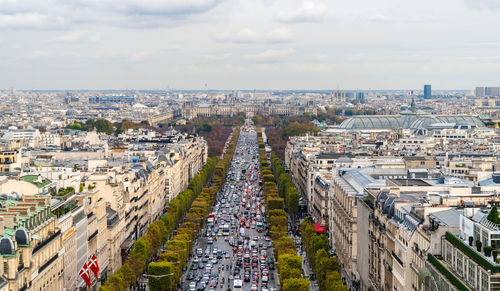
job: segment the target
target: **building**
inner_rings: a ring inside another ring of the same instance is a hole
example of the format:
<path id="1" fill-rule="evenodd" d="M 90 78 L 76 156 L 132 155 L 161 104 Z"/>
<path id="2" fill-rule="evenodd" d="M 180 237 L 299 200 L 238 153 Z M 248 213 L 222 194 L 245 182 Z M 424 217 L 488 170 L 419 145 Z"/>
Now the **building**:
<path id="1" fill-rule="evenodd" d="M 431 85 L 427 84 L 428 85 L 424 85 L 424 99 L 431 99 L 432 97 Z"/>
<path id="2" fill-rule="evenodd" d="M 0 200 L 2 207 L 0 211 L 0 229 L 4 234 L 0 241 L 0 248 L 1 272 L 2 276 L 8 283 L 8 290 L 63 290 L 63 275 L 64 271 L 62 239 L 61 232 L 57 224 L 57 219 L 51 214 L 50 201 L 50 196 L 42 196 L 36 195 L 23 197 L 11 196 L 3 196 Z"/>
<path id="3" fill-rule="evenodd" d="M 475 96 L 478 97 L 500 97 L 500 87 L 476 87 L 475 90 Z"/>

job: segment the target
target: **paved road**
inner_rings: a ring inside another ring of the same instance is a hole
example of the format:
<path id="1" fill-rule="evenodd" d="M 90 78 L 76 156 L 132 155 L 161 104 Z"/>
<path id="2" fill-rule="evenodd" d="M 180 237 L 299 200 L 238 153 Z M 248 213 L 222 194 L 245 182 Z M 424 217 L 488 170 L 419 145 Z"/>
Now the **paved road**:
<path id="1" fill-rule="evenodd" d="M 250 267 L 250 274 L 258 272 L 258 280 L 247 282 L 243 282 L 242 290 L 249 291 L 254 283 L 257 290 L 278 289 L 279 283 L 277 279 L 276 270 L 269 270 L 270 265 L 267 260 L 274 257 L 269 239 L 264 234 L 267 227 L 265 223 L 265 209 L 260 203 L 262 192 L 261 182 L 259 174 L 259 166 L 257 142 L 257 136 L 254 127 L 246 126 L 242 128 L 232 163 L 222 189 L 218 194 L 217 201 L 212 209 L 217 221 L 211 226 L 207 223 L 195 242 L 188 264 L 188 270 L 182 276 L 182 290 L 189 290 L 190 282 L 196 282 L 196 288 L 202 280 L 196 280 L 196 276 L 203 274 L 208 274 L 212 277 L 216 276 L 217 286 L 212 289 L 206 286 L 203 290 L 233 290 L 233 275 L 238 259 L 237 248 L 235 253 L 228 240 L 236 241 L 241 238 L 242 257 L 247 251 L 253 257 L 252 250 L 256 251 L 258 260 L 262 256 L 265 246 L 270 246 L 267 250 L 266 263 L 261 267 Z M 226 254 L 222 259 L 213 262 L 213 266 L 209 272 L 206 271 L 206 263 L 202 263 L 202 268 L 197 267 L 193 268 L 193 264 L 197 266 L 202 259 L 212 255 L 214 247 Z M 264 225 L 264 232 L 258 232 L 252 224 L 243 227 L 245 234 L 249 239 L 245 239 L 240 234 L 240 224 L 243 219 L 244 224 L 248 221 L 262 221 Z M 230 234 L 226 236 L 213 231 L 217 228 L 221 229 L 225 223 L 231 226 Z M 270 274 L 267 289 L 262 284 L 263 270 L 268 270 Z M 187 280 L 189 271 L 192 270 L 195 279 Z M 195 252 L 199 247 L 202 251 L 202 256 L 198 257 Z M 250 248 L 250 242 L 256 238 L 255 248 Z M 217 241 L 209 243 L 209 237 Z M 243 280 L 244 269 L 240 267 Z M 207 237 L 207 228 L 212 232 Z M 234 220 L 234 228 L 229 221 Z M 210 252 L 205 251 L 210 247 Z"/>

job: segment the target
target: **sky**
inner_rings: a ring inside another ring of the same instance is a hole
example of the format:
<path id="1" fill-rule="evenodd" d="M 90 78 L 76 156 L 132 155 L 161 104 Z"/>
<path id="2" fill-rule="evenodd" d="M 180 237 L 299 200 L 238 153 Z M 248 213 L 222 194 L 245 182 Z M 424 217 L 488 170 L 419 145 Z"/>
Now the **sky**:
<path id="1" fill-rule="evenodd" d="M 0 0 L 0 89 L 137 89 L 254 89 L 261 90 L 286 89 L 422 89 L 424 84 L 432 84 L 434 89 L 472 89 L 476 86 L 500 86 L 500 0 L 327 0 L 81 0 Z"/>

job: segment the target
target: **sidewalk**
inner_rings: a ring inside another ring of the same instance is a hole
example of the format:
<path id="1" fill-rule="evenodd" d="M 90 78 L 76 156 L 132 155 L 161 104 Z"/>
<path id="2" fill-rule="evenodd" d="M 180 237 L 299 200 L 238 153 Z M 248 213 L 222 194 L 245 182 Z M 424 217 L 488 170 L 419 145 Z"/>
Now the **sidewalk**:
<path id="1" fill-rule="evenodd" d="M 297 255 L 302 256 L 302 265 L 305 276 L 308 276 L 310 279 L 310 273 L 311 275 L 312 271 L 309 266 L 306 253 L 299 250 L 297 254 Z M 310 291 L 318 291 L 320 290 L 316 280 L 310 280 Z"/>

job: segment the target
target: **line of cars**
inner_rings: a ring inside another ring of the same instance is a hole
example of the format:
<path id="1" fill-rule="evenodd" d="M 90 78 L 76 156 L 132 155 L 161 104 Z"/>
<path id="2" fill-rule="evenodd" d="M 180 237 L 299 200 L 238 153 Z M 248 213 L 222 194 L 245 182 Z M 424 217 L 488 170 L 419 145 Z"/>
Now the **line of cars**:
<path id="1" fill-rule="evenodd" d="M 202 240 L 206 245 L 198 244 L 193 257 L 186 279 L 190 281 L 188 291 L 202 291 L 208 289 L 209 291 L 233 289 L 235 291 L 243 290 L 260 291 L 276 291 L 276 282 L 274 278 L 275 264 L 267 226 L 258 159 L 257 138 L 254 127 L 247 124 L 242 130 L 239 138 L 234 157 L 224 184 L 218 196 L 207 221 L 206 226 L 201 235 Z"/>

